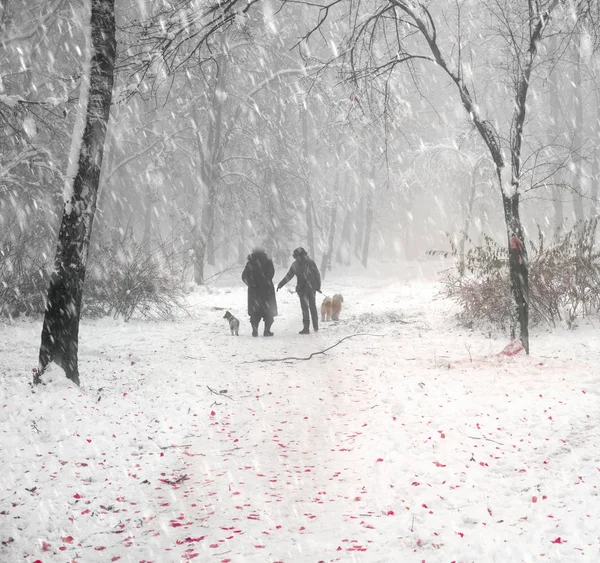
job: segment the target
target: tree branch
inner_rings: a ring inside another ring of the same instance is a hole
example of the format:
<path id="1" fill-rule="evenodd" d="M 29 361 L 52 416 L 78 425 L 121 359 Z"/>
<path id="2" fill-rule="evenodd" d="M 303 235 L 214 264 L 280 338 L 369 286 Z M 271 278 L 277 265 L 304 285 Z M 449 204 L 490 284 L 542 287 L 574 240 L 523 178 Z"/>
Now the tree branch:
<path id="1" fill-rule="evenodd" d="M 245 363 L 251 363 L 274 362 L 294 360 L 301 361 L 310 360 L 314 356 L 319 354 L 323 354 L 328 351 L 337 346 L 344 341 L 350 338 L 361 336 L 366 336 L 381 337 L 385 335 L 377 334 L 358 333 L 356 334 L 350 335 L 343 338 L 333 345 L 323 350 L 311 353 L 308 357 L 296 357 L 274 358 L 268 358 L 255 360 L 244 362 Z"/>

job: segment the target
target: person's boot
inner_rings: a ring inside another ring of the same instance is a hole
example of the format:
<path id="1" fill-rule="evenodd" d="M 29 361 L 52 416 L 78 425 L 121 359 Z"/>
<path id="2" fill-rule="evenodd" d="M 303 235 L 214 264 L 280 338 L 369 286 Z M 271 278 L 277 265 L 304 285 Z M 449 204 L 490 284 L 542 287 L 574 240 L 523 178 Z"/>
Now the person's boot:
<path id="1" fill-rule="evenodd" d="M 270 322 L 265 322 L 264 332 L 264 336 L 266 337 L 273 336 L 274 334 L 274 333 L 270 331 L 270 329 L 273 323 L 272 321 Z"/>
<path id="2" fill-rule="evenodd" d="M 319 328 L 318 324 L 318 320 L 315 319 L 314 323 L 313 321 L 313 330 L 314 332 L 318 332 Z"/>
<path id="3" fill-rule="evenodd" d="M 303 329 L 298 333 L 301 334 L 308 334 L 310 333 L 309 326 L 309 321 L 303 321 Z"/>
<path id="4" fill-rule="evenodd" d="M 252 333 L 253 338 L 258 336 L 258 327 L 259 321 L 255 320 L 256 319 L 251 319 Z"/>

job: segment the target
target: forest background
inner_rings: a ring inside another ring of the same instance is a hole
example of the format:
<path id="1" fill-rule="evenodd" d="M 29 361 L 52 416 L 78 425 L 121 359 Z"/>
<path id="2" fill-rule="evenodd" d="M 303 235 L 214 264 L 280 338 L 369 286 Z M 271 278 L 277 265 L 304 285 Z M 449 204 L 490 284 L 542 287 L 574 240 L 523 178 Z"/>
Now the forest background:
<path id="1" fill-rule="evenodd" d="M 447 289 L 464 306 L 468 323 L 488 299 L 489 270 L 508 290 L 492 300 L 500 310 L 482 311 L 476 319 L 517 325 L 510 304 L 510 289 L 527 293 L 527 280 L 506 282 L 513 234 L 533 250 L 530 263 L 542 263 L 537 280 L 565 271 L 564 287 L 575 286 L 576 294 L 548 297 L 548 282 L 536 287 L 535 320 L 569 321 L 596 308 L 595 221 L 600 180 L 597 41 L 599 6 L 591 1 L 404 2 L 400 1 L 305 3 L 267 1 L 218 5 L 194 0 L 142 2 L 114 1 L 117 52 L 112 94 L 82 313 L 90 315 L 169 315 L 182 292 L 192 284 L 208 284 L 223 273 L 240 268 L 252 246 L 263 246 L 281 267 L 288 265 L 292 248 L 303 245 L 318 262 L 325 277 L 332 263 L 348 266 L 359 260 L 366 269 L 379 261 L 411 260 L 441 249 L 458 257 L 457 276 L 449 279 Z M 0 309 L 4 316 L 43 313 L 61 216 L 68 203 L 65 197 L 85 66 L 86 3 L 3 0 L 0 6 L 0 145 Z M 466 269 L 486 278 L 474 288 L 462 281 Z M 507 207 L 520 204 L 520 223 L 512 226 Z M 548 258 L 547 247 L 559 248 L 566 262 L 557 264 L 557 251 Z"/>

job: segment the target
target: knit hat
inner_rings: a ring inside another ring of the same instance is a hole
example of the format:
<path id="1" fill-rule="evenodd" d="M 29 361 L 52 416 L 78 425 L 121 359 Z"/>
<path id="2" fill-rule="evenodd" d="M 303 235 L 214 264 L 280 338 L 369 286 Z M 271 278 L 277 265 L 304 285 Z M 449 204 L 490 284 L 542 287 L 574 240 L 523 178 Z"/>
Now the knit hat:
<path id="1" fill-rule="evenodd" d="M 307 254 L 305 249 L 302 247 L 297 247 L 293 252 L 293 258 L 296 259 Z"/>

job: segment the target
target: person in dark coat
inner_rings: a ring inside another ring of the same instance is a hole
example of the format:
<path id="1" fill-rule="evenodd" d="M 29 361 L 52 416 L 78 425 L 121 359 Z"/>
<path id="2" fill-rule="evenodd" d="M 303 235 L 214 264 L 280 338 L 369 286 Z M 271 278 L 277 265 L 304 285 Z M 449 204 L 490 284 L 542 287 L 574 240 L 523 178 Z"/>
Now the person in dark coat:
<path id="1" fill-rule="evenodd" d="M 254 249 L 248 257 L 248 261 L 242 274 L 242 279 L 248 287 L 248 311 L 252 328 L 252 336 L 258 336 L 258 328 L 260 321 L 264 319 L 264 336 L 272 336 L 271 327 L 274 321 L 274 317 L 278 315 L 276 296 L 273 282 L 274 272 L 274 264 L 263 249 Z"/>
<path id="2" fill-rule="evenodd" d="M 316 303 L 316 292 L 321 292 L 321 278 L 320 273 L 315 263 L 307 254 L 305 248 L 299 247 L 294 250 L 292 255 L 295 260 L 286 275 L 278 284 L 277 291 L 286 284 L 295 276 L 297 280 L 296 290 L 299 298 L 302 311 L 303 327 L 299 334 L 309 334 L 310 320 L 312 317 L 313 328 L 316 333 L 318 330 L 318 315 Z"/>

